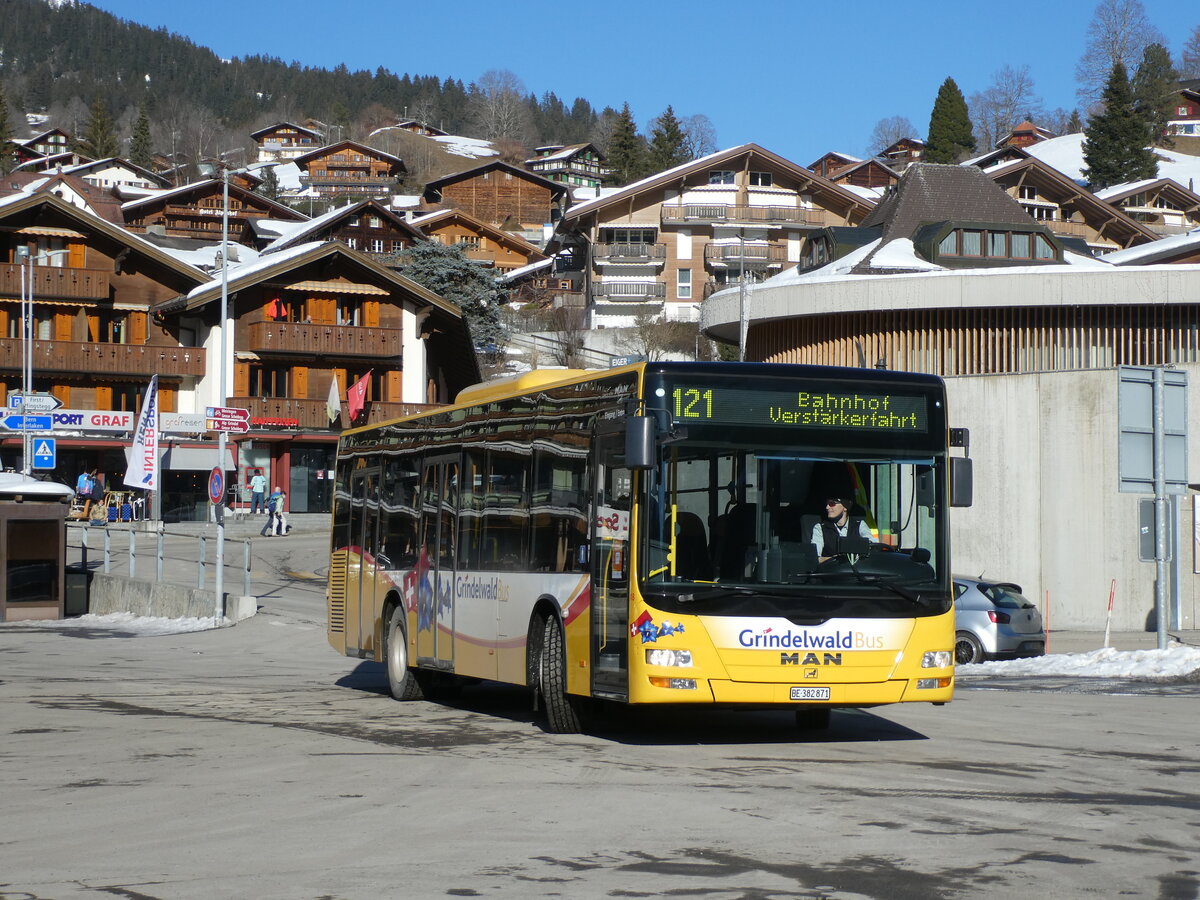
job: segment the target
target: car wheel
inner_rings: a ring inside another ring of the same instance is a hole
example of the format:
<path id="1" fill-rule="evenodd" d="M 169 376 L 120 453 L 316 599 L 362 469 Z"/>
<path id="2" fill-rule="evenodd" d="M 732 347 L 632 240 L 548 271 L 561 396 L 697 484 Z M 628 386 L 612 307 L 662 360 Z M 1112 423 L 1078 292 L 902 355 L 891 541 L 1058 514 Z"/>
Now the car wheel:
<path id="1" fill-rule="evenodd" d="M 955 653 L 955 665 L 975 664 L 984 661 L 984 651 L 981 643 L 972 633 L 959 631 L 956 636 Z"/>
<path id="2" fill-rule="evenodd" d="M 395 699 L 406 701 L 423 699 L 422 687 L 418 682 L 415 671 L 408 666 L 408 651 L 404 625 L 406 617 L 404 607 L 399 605 L 392 610 L 385 632 L 385 656 L 390 693 Z"/>

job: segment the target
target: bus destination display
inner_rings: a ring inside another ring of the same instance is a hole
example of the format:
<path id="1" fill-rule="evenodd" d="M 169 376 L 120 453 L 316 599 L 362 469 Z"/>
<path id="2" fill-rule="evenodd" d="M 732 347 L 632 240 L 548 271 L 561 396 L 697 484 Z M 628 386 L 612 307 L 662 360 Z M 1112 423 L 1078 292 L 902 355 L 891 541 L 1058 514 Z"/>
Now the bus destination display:
<path id="1" fill-rule="evenodd" d="M 742 424 L 746 425 L 917 433 L 928 432 L 927 397 L 883 392 L 876 390 L 855 391 L 812 385 L 809 389 L 777 390 L 740 387 L 708 386 L 692 383 L 667 386 L 668 409 L 677 423 Z"/>

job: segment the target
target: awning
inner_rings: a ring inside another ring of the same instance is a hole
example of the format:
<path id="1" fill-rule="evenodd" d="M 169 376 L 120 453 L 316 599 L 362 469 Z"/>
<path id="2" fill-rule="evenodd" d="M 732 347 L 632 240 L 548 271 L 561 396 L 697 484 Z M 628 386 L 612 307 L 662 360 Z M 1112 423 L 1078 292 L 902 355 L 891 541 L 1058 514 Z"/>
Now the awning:
<path id="1" fill-rule="evenodd" d="M 247 361 L 255 361 L 260 360 L 260 356 L 255 351 L 235 350 L 234 355 L 236 360 Z"/>
<path id="2" fill-rule="evenodd" d="M 377 295 L 385 296 L 390 295 L 388 291 L 374 285 L 337 281 L 319 281 L 309 280 L 282 286 L 283 290 L 323 293 L 343 293 Z"/>
<path id="3" fill-rule="evenodd" d="M 78 239 L 85 239 L 86 235 L 77 231 L 65 228 L 45 226 L 28 226 L 15 231 L 19 234 L 64 237 Z"/>
<path id="4" fill-rule="evenodd" d="M 209 471 L 217 464 L 218 452 L 217 444 L 210 447 L 186 447 L 174 446 L 164 449 L 160 448 L 160 470 L 185 471 Z M 235 469 L 232 451 L 227 446 L 225 460 L 225 470 L 230 471 Z M 124 447 L 127 463 L 129 464 L 132 447 Z"/>

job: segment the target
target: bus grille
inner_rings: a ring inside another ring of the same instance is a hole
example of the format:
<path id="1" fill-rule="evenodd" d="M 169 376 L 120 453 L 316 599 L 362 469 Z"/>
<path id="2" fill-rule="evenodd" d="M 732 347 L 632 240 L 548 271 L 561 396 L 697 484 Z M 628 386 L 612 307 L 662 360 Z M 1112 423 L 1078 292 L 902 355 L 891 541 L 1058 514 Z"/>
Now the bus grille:
<path id="1" fill-rule="evenodd" d="M 344 633 L 345 627 L 347 550 L 334 551 L 331 557 L 329 573 L 328 604 L 328 632 L 333 633 Z"/>

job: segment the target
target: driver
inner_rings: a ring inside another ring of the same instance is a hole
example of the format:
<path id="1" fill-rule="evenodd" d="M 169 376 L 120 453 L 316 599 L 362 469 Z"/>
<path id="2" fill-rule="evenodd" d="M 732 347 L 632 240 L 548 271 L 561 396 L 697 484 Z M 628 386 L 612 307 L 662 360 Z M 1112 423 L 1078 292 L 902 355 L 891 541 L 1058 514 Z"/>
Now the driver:
<path id="1" fill-rule="evenodd" d="M 826 545 L 835 551 L 840 538 L 853 534 L 873 543 L 874 539 L 862 516 L 850 516 L 850 507 L 854 501 L 846 497 L 829 497 L 825 504 L 825 517 L 813 526 L 811 540 L 815 548 L 819 562 L 823 562 L 833 557 L 834 553 L 825 554 Z"/>

